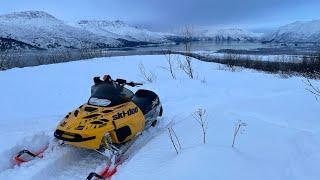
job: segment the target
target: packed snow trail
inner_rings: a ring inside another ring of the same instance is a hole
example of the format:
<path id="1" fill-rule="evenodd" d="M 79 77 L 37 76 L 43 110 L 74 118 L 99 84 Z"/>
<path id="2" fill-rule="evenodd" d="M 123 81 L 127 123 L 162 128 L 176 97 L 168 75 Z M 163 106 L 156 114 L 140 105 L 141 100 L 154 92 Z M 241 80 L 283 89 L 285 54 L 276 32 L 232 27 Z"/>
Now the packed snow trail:
<path id="1" fill-rule="evenodd" d="M 169 126 L 173 124 L 173 122 L 168 120 L 167 118 L 159 118 L 156 126 L 155 127 L 151 127 L 142 132 L 143 133 L 136 138 L 138 139 L 134 139 L 132 143 L 123 153 L 118 156 L 116 156 L 114 160 L 109 162 L 108 160 L 102 167 L 98 167 L 98 171 L 97 169 L 96 172 L 97 174 L 102 176 L 106 178 L 111 178 L 117 172 L 119 167 L 120 167 L 125 163 L 129 161 L 135 154 L 139 152 L 139 150 L 143 147 L 154 138 L 158 135 L 163 133 Z M 103 176 L 104 172 L 108 176 Z M 114 174 L 112 171 L 115 170 Z"/>

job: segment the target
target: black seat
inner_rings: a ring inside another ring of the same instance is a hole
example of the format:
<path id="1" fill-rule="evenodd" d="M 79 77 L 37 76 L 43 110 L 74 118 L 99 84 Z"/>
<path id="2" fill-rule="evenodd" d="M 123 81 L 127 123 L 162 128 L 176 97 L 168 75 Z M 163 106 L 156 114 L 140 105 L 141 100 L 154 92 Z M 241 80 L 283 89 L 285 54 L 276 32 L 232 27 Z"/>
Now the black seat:
<path id="1" fill-rule="evenodd" d="M 154 103 L 157 98 L 158 100 L 158 95 L 155 93 L 151 91 L 147 90 L 139 89 L 134 95 L 132 99 L 133 102 L 142 110 L 143 114 L 147 114 L 151 109 L 152 111 L 153 105 L 153 101 Z"/>

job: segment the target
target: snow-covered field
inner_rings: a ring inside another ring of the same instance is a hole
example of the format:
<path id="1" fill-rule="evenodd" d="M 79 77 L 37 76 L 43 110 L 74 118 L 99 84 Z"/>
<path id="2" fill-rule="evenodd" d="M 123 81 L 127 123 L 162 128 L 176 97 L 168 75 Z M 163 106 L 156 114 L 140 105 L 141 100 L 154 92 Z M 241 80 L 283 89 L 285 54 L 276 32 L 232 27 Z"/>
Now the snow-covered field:
<path id="1" fill-rule="evenodd" d="M 93 76 L 109 73 L 114 78 L 123 78 L 134 81 L 144 81 L 138 69 L 140 63 L 157 75 L 155 83 L 145 83 L 144 88 L 153 90 L 159 94 L 164 108 L 164 116 L 160 125 L 173 121 L 173 127 L 180 140 L 183 150 L 177 155 L 172 147 L 168 134 L 164 129 L 157 128 L 148 132 L 143 136 L 152 136 L 130 159 L 120 166 L 113 180 L 170 179 L 205 179 L 228 180 L 235 179 L 266 180 L 317 180 L 320 176 L 318 168 L 320 164 L 320 104 L 307 90 L 301 78 L 282 79 L 274 75 L 260 73 L 249 70 L 234 72 L 219 70 L 218 65 L 194 60 L 193 64 L 198 79 L 191 80 L 175 65 L 177 80 L 173 80 L 168 72 L 161 67 L 166 66 L 166 58 L 162 56 L 132 56 L 128 57 L 97 58 L 91 60 L 16 69 L 0 72 L 1 92 L 0 141 L 0 179 L 84 179 L 89 172 L 99 170 L 104 164 L 103 158 L 94 152 L 67 147 L 55 147 L 52 141 L 53 132 L 55 127 L 65 114 L 85 102 L 88 98 Z M 34 148 L 50 143 L 43 159 L 37 159 L 20 166 L 13 166 L 11 161 L 12 155 L 24 147 Z M 208 124 L 207 144 L 202 144 L 202 136 L 200 126 L 191 114 L 199 108 L 206 108 Z M 239 119 L 248 124 L 238 137 L 234 148 L 231 147 L 234 125 Z M 320 82 L 313 82 L 319 87 Z"/>

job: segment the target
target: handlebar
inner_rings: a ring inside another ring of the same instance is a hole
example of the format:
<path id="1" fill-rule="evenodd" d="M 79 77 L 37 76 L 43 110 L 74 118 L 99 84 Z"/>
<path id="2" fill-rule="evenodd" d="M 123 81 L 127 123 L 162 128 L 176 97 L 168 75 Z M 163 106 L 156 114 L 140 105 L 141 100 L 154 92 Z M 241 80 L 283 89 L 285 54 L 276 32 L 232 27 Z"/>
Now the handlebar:
<path id="1" fill-rule="evenodd" d="M 132 87 L 143 85 L 142 83 L 138 83 L 134 82 L 130 81 L 132 82 L 127 82 L 126 80 L 122 79 L 116 79 L 115 82 L 116 82 L 120 85 L 128 85 Z"/>
<path id="2" fill-rule="evenodd" d="M 129 83 L 126 84 L 130 86 L 133 87 L 143 85 L 142 83 L 129 82 Z"/>

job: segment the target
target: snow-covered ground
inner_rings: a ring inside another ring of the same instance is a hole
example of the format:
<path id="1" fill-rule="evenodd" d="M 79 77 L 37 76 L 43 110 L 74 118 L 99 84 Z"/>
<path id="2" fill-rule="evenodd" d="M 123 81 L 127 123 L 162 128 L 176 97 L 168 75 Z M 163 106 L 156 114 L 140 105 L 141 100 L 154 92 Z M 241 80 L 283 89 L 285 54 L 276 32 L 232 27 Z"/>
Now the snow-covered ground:
<path id="1" fill-rule="evenodd" d="M 67 147 L 55 147 L 52 141 L 52 135 L 55 127 L 65 114 L 85 102 L 88 98 L 93 76 L 109 73 L 114 78 L 123 78 L 135 81 L 144 81 L 138 69 L 140 63 L 157 75 L 155 83 L 145 83 L 144 88 L 153 90 L 159 94 L 164 108 L 164 116 L 161 125 L 171 121 L 182 146 L 181 152 L 177 155 L 172 146 L 167 132 L 160 128 L 152 130 L 143 136 L 154 136 L 136 151 L 130 159 L 120 166 L 113 180 L 170 179 L 210 179 L 291 180 L 317 180 L 320 175 L 318 168 L 320 164 L 320 103 L 307 91 L 302 79 L 297 77 L 286 79 L 282 79 L 274 75 L 260 73 L 249 70 L 234 72 L 220 70 L 217 64 L 197 61 L 193 61 L 195 72 L 198 79 L 191 80 L 175 65 L 177 80 L 173 80 L 168 72 L 161 67 L 166 66 L 166 56 L 132 56 L 128 57 L 99 58 L 90 60 L 8 70 L 0 72 L 1 92 L 0 141 L 0 179 L 84 179 L 89 172 L 97 170 L 103 166 L 104 162 L 103 158 L 94 152 Z M 10 161 L 13 154 L 24 147 L 34 148 L 51 142 L 42 160 L 37 159 L 23 165 L 13 167 Z M 199 108 L 206 108 L 208 122 L 207 143 L 202 145 L 202 136 L 200 126 L 191 114 Z M 247 123 L 243 133 L 239 134 L 234 148 L 231 147 L 234 125 L 238 120 Z M 319 87 L 320 82 L 313 82 Z"/>

